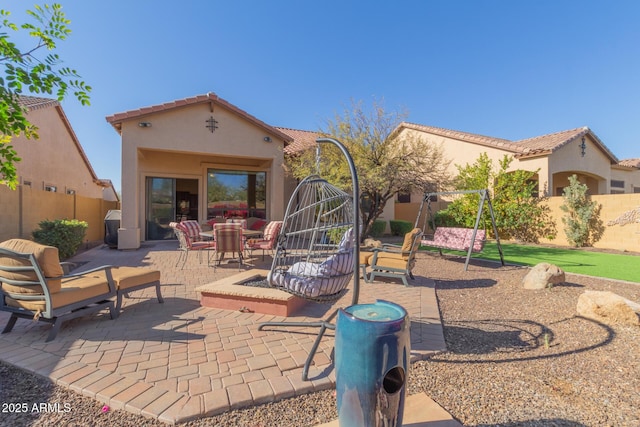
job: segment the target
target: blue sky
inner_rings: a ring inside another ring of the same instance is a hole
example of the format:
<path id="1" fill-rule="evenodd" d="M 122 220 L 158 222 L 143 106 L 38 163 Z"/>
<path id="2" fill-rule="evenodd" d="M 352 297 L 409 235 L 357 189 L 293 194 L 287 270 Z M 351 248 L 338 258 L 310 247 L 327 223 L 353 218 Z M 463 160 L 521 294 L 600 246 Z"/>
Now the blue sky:
<path id="1" fill-rule="evenodd" d="M 383 99 L 387 111 L 406 109 L 411 122 L 515 140 L 588 125 L 619 159 L 640 157 L 637 128 L 640 118 L 640 2 L 636 1 L 412 0 L 321 0 L 170 1 L 164 0 L 58 0 L 71 22 L 72 35 L 56 49 L 67 65 L 75 68 L 92 88 L 91 107 L 82 107 L 73 99 L 64 100 L 63 107 L 99 178 L 111 179 L 120 188 L 120 137 L 104 118 L 115 113 L 212 92 L 271 125 L 315 131 L 354 99 L 369 105 L 375 99 Z M 15 21 L 22 22 L 23 11 L 35 2 L 3 0 L 1 8 L 10 10 Z"/>

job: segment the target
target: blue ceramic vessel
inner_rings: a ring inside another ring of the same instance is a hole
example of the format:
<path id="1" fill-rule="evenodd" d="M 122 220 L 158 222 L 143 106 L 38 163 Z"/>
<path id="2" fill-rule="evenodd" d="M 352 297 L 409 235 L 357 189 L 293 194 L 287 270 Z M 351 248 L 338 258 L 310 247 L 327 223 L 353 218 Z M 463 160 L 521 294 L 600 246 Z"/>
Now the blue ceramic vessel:
<path id="1" fill-rule="evenodd" d="M 377 299 L 375 304 L 358 304 L 339 310 L 336 325 L 335 354 L 337 405 L 340 427 L 392 427 L 401 426 L 405 400 L 406 378 L 409 366 L 410 350 L 410 323 L 406 310 L 397 304 Z"/>

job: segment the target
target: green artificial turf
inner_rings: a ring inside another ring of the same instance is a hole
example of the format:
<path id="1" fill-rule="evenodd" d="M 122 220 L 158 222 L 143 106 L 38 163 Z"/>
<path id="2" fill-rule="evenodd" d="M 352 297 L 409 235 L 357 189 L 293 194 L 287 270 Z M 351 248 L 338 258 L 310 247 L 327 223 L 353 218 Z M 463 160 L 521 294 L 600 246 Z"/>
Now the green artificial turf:
<path id="1" fill-rule="evenodd" d="M 506 243 L 501 243 L 503 251 L 505 263 L 533 266 L 539 263 L 545 262 L 556 265 L 566 272 L 636 282 L 640 282 L 640 256 L 599 252 L 581 249 L 572 249 L 525 245 Z M 494 260 L 500 260 L 496 242 L 486 242 L 482 252 L 472 254 L 473 258 L 478 258 Z M 445 251 L 461 255 L 466 255 L 462 251 Z"/>

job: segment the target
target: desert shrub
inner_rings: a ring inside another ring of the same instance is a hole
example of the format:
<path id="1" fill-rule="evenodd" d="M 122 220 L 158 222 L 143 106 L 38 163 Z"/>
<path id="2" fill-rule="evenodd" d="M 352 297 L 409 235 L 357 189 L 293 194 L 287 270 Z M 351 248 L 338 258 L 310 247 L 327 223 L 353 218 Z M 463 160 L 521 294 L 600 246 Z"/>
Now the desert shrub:
<path id="1" fill-rule="evenodd" d="M 371 227 L 370 231 L 370 235 L 373 237 L 381 237 L 386 229 L 386 221 L 382 220 L 376 220 Z"/>
<path id="2" fill-rule="evenodd" d="M 60 260 L 69 258 L 75 254 L 82 243 L 84 239 L 88 225 L 86 222 L 73 219 L 74 220 L 61 219 L 63 220 L 44 220 L 39 223 L 39 229 L 33 231 L 33 236 L 35 241 L 42 244 L 58 248 Z"/>
<path id="3" fill-rule="evenodd" d="M 490 189 L 497 228 L 501 238 L 510 238 L 525 242 L 537 243 L 540 238 L 554 239 L 556 235 L 555 223 L 551 219 L 549 207 L 544 203 L 546 199 L 537 195 L 537 182 L 535 178 L 539 171 L 508 170 L 512 159 L 506 155 L 499 162 L 499 169 L 495 172 L 493 163 L 486 153 L 482 153 L 473 165 L 458 166 L 459 175 L 456 180 L 456 190 L 465 190 Z M 456 225 L 470 229 L 474 226 L 477 215 L 480 198 L 480 194 L 472 193 L 457 198 L 443 211 L 438 212 L 447 223 L 439 225 Z M 489 209 L 486 205 L 481 218 L 480 228 L 492 230 L 491 219 Z"/>
<path id="4" fill-rule="evenodd" d="M 414 224 L 408 221 L 400 220 L 390 220 L 389 223 L 392 235 L 397 236 L 403 236 L 408 233 L 414 228 Z"/>
<path id="5" fill-rule="evenodd" d="M 565 187 L 563 191 L 563 197 L 564 201 L 560 208 L 566 214 L 562 219 L 567 240 L 576 247 L 590 246 L 601 238 L 604 227 L 599 217 L 602 206 L 591 200 L 587 193 L 588 187 L 578 181 L 576 174 L 569 177 L 569 186 Z"/>

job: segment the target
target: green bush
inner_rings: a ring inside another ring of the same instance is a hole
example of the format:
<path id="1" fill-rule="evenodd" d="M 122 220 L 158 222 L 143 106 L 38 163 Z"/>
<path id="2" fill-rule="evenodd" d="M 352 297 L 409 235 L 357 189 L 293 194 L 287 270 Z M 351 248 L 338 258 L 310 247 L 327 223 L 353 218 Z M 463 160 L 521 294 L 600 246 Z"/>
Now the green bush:
<path id="1" fill-rule="evenodd" d="M 42 220 L 39 224 L 40 229 L 33 231 L 34 240 L 38 243 L 58 248 L 60 260 L 69 258 L 75 254 L 82 243 L 84 239 L 88 225 L 86 222 L 73 219 L 74 220 L 61 219 L 63 220 Z"/>
<path id="2" fill-rule="evenodd" d="M 327 231 L 327 236 L 329 240 L 329 242 L 335 244 L 339 244 L 347 230 L 351 227 L 340 227 L 331 229 Z"/>
<path id="3" fill-rule="evenodd" d="M 403 236 L 408 233 L 414 228 L 414 224 L 408 221 L 400 220 L 390 220 L 389 222 L 392 235 L 397 236 Z"/>
<path id="4" fill-rule="evenodd" d="M 386 229 L 386 221 L 382 220 L 376 220 L 371 227 L 371 229 L 370 233 L 372 237 L 381 237 Z"/>

